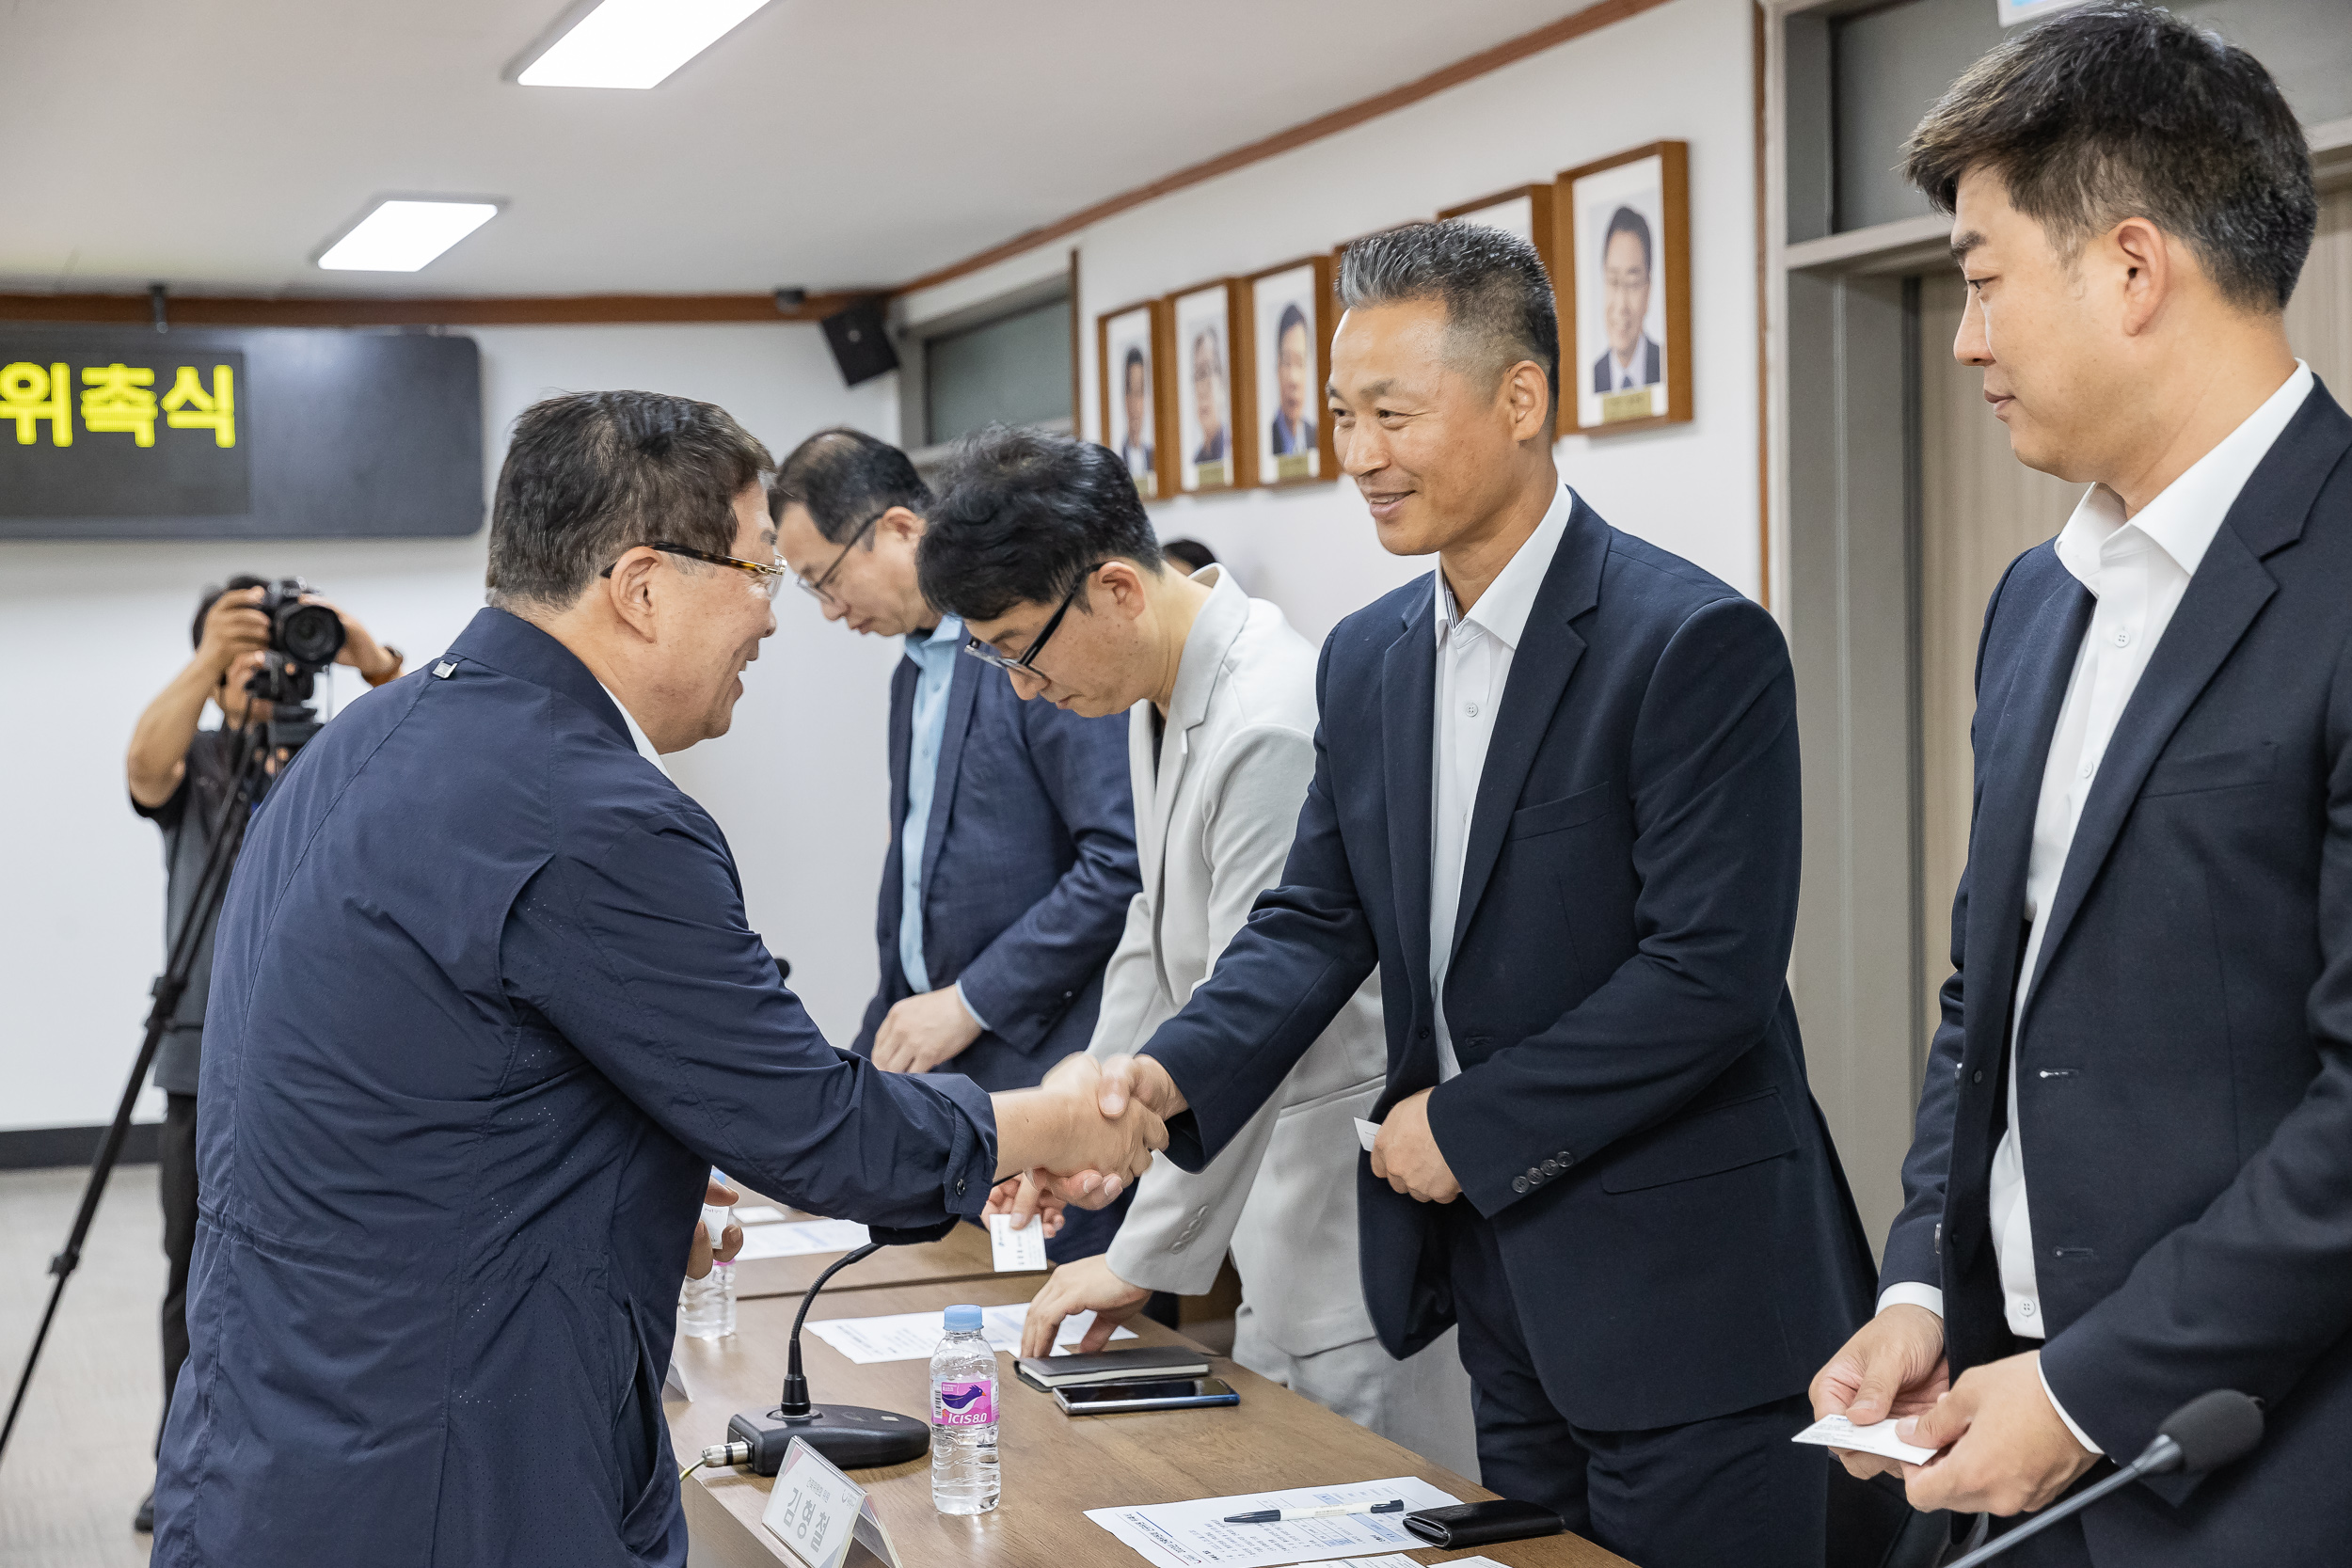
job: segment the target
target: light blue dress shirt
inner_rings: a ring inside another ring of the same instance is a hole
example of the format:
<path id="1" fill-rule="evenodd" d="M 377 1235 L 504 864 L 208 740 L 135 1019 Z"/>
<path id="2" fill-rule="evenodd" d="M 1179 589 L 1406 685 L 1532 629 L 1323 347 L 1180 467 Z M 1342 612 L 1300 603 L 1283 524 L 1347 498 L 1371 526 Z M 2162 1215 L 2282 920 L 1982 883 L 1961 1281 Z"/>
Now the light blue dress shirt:
<path id="1" fill-rule="evenodd" d="M 912 703 L 907 807 L 901 836 L 902 895 L 899 951 L 902 972 L 914 994 L 932 990 L 925 953 L 921 886 L 924 853 L 945 731 L 947 699 L 958 656 L 967 635 L 960 619 L 946 616 L 930 634 L 910 634 L 905 650 L 919 671 Z"/>

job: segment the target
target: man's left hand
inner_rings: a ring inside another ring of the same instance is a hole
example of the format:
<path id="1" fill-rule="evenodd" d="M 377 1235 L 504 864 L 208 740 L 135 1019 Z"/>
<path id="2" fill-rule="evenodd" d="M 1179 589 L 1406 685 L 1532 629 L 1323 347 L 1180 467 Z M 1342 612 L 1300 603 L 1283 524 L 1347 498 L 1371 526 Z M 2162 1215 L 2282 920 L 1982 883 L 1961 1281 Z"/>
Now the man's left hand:
<path id="1" fill-rule="evenodd" d="M 1432 1090 L 1422 1090 L 1394 1105 L 1384 1120 L 1371 1154 L 1373 1174 L 1386 1180 L 1396 1191 L 1422 1202 L 1450 1203 L 1461 1196 L 1461 1188 L 1430 1131 L 1426 1105 Z"/>
<path id="2" fill-rule="evenodd" d="M 731 1219 L 723 1229 L 720 1245 L 714 1252 L 699 1213 L 695 1221 L 687 1272 L 688 1278 L 700 1279 L 709 1275 L 715 1262 L 732 1262 L 739 1254 L 744 1239 L 741 1226 Z M 733 1206 L 740 1196 L 738 1192 L 714 1179 L 707 1181 L 705 1206 Z"/>
<path id="3" fill-rule="evenodd" d="M 905 998 L 892 1006 L 876 1032 L 872 1060 L 885 1071 L 921 1073 L 953 1059 L 977 1039 L 982 1030 L 954 986 Z"/>
<path id="4" fill-rule="evenodd" d="M 1968 1370 L 1926 1414 L 1899 1422 L 1898 1433 L 1904 1442 L 1945 1450 L 1924 1465 L 1905 1465 L 1906 1490 L 1912 1506 L 1922 1511 L 1983 1512 L 2004 1516 L 2043 1509 L 2100 1458 L 2078 1442 L 2056 1411 L 2041 1381 L 2038 1352 L 2029 1352 Z"/>

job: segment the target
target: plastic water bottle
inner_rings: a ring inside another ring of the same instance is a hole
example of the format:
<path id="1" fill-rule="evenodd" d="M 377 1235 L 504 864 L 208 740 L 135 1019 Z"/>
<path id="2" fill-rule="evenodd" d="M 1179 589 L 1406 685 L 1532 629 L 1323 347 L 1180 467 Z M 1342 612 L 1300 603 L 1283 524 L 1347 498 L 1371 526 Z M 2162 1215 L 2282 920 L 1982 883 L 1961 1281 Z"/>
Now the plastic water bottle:
<path id="1" fill-rule="evenodd" d="M 930 1359 L 932 1488 L 935 1509 L 943 1514 L 970 1515 L 993 1511 L 1000 1498 L 996 1399 L 997 1356 L 982 1334 L 982 1313 L 977 1306 L 953 1306 L 945 1314 L 946 1334 Z"/>
<path id="2" fill-rule="evenodd" d="M 691 1338 L 718 1338 L 737 1332 L 737 1299 L 732 1262 L 716 1262 L 704 1279 L 685 1279 L 680 1299 L 680 1331 Z M 702 1210 L 702 1223 L 714 1251 L 721 1243 L 724 1229 L 734 1217 L 732 1206 L 707 1205 Z"/>

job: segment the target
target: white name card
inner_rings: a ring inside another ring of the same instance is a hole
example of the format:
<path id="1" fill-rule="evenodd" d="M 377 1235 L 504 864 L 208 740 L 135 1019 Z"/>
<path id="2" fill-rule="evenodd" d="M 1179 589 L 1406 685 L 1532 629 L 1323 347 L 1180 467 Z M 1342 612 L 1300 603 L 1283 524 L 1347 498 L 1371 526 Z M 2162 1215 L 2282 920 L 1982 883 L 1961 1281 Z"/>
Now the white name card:
<path id="1" fill-rule="evenodd" d="M 794 1437 L 763 1514 L 763 1525 L 809 1568 L 841 1568 L 855 1539 L 890 1568 L 899 1568 L 895 1549 L 867 1494 L 805 1442 Z"/>

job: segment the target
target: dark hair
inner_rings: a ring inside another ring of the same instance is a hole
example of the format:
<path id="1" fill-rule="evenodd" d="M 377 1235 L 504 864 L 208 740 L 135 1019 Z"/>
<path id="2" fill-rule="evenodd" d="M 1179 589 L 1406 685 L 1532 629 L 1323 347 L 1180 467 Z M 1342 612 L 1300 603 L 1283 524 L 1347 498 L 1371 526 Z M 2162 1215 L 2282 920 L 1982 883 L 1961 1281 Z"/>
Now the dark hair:
<path id="1" fill-rule="evenodd" d="M 732 502 L 744 489 L 757 483 L 772 463 L 765 447 L 715 404 L 658 393 L 626 390 L 562 395 L 535 404 L 517 418 L 496 486 L 488 546 L 487 585 L 493 605 L 524 603 L 564 609 L 624 551 L 638 545 L 673 542 L 718 554 L 732 554 L 738 528 Z"/>
<path id="2" fill-rule="evenodd" d="M 1216 556 L 1205 544 L 1187 538 L 1164 542 L 1160 547 L 1164 557 L 1181 563 L 1189 572 L 1196 572 L 1216 562 Z"/>
<path id="3" fill-rule="evenodd" d="M 1613 213 L 1605 230 L 1602 242 L 1602 254 L 1605 259 L 1609 245 L 1617 233 L 1629 233 L 1637 238 L 1643 249 L 1645 271 L 1654 270 L 1651 231 L 1645 218 L 1631 207 L 1620 206 Z"/>
<path id="4" fill-rule="evenodd" d="M 1279 319 L 1276 339 L 1278 350 L 1282 338 L 1295 326 L 1303 331 L 1308 330 L 1307 319 L 1302 309 L 1295 301 L 1285 306 Z M 1312 334 L 1309 332 L 1311 346 Z"/>
<path id="5" fill-rule="evenodd" d="M 1136 370 L 1146 370 L 1148 378 L 1148 369 L 1143 352 L 1139 346 L 1130 345 L 1125 354 L 1122 365 L 1122 391 L 1125 379 Z"/>
<path id="6" fill-rule="evenodd" d="M 1093 566 L 1116 557 L 1156 572 L 1163 554 L 1132 477 L 1120 458 L 1105 447 L 1066 436 L 993 425 L 972 437 L 957 455 L 916 556 L 918 582 L 926 599 L 944 613 L 990 621 L 1020 603 L 1055 603 L 1073 591 Z"/>
<path id="7" fill-rule="evenodd" d="M 2224 296 L 2246 309 L 2280 309 L 2290 298 L 2310 247 L 2318 213 L 2305 133 L 2260 61 L 2217 36 L 2150 6 L 2108 3 L 2065 12 L 2004 41 L 1969 68 L 1920 122 L 1905 147 L 1904 173 L 1946 214 L 1953 212 L 1961 178 L 1979 167 L 1999 176 L 2013 207 L 2042 224 L 2070 255 L 2089 237 L 2134 215 L 2187 243 Z"/>
<path id="8" fill-rule="evenodd" d="M 821 431 L 802 442 L 780 466 L 769 493 L 769 513 L 779 521 L 787 505 L 797 504 L 806 510 L 821 536 L 834 544 L 845 543 L 877 516 L 895 506 L 903 506 L 919 516 L 927 515 L 934 499 L 910 459 L 901 450 L 853 428 L 839 426 Z"/>
<path id="9" fill-rule="evenodd" d="M 200 594 L 191 629 L 192 646 L 200 646 L 206 620 L 214 606 L 227 593 L 268 586 L 269 579 L 246 574 L 239 574 L 230 578 L 223 584 L 207 588 Z"/>
<path id="10" fill-rule="evenodd" d="M 1519 235 L 1487 225 L 1447 220 L 1406 224 L 1352 243 L 1342 257 L 1338 293 L 1343 309 L 1431 298 L 1442 299 L 1454 335 L 1466 340 L 1476 363 L 1498 378 L 1511 364 L 1531 359 L 1544 369 L 1555 415 L 1559 384 L 1558 325 L 1551 281 L 1534 245 Z"/>

